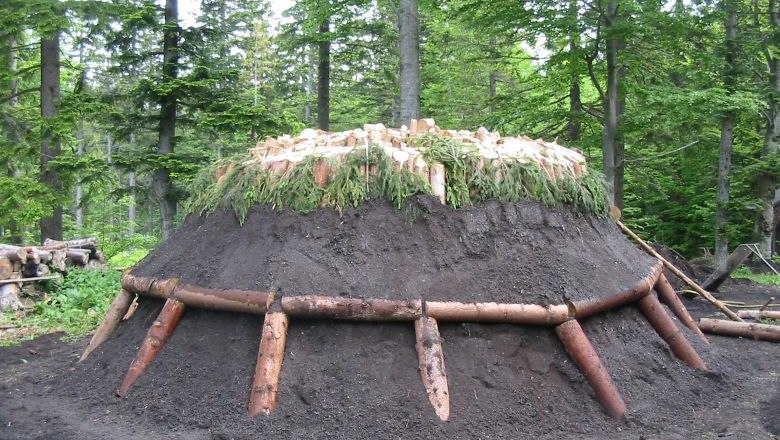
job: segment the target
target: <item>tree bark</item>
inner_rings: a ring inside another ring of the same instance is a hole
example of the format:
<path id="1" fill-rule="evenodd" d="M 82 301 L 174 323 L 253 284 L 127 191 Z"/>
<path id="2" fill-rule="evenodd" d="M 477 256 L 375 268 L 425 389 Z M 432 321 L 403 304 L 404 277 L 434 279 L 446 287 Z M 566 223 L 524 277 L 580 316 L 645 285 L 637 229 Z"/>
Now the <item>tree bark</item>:
<path id="1" fill-rule="evenodd" d="M 60 96 L 59 30 L 54 30 L 41 38 L 41 115 L 43 124 L 40 160 L 40 180 L 57 198 L 62 189 L 62 184 L 58 171 L 48 163 L 57 158 L 61 150 L 60 140 L 51 127 L 58 114 L 58 103 Z M 56 239 L 62 239 L 63 232 L 62 217 L 62 209 L 59 200 L 54 203 L 52 215 L 41 219 L 40 224 L 41 241 L 48 237 Z"/>
<path id="2" fill-rule="evenodd" d="M 419 17 L 417 5 L 417 0 L 400 0 L 399 19 L 400 78 L 400 123 L 409 126 L 411 119 L 420 119 L 420 72 L 419 49 Z"/>
<path id="3" fill-rule="evenodd" d="M 569 64 L 570 74 L 569 107 L 569 116 L 566 130 L 568 141 L 574 143 L 578 142 L 581 137 L 581 122 L 582 108 L 580 84 L 580 74 L 577 70 L 577 66 L 582 62 L 579 57 L 580 35 L 580 31 L 576 23 L 578 23 L 578 5 L 576 0 L 570 0 L 569 5 L 568 18 L 572 24 L 568 30 L 569 36 Z"/>
<path id="4" fill-rule="evenodd" d="M 604 113 L 604 125 L 602 134 L 603 164 L 605 176 L 609 187 L 608 194 L 610 203 L 619 208 L 623 209 L 623 137 L 619 130 L 619 125 L 624 106 L 624 94 L 620 91 L 621 86 L 620 82 L 624 69 L 618 62 L 619 53 L 624 41 L 616 34 L 619 19 L 618 0 L 609 0 L 607 12 L 605 19 L 605 27 L 609 35 L 606 44 L 607 78 L 607 88 L 603 103 Z"/>
<path id="5" fill-rule="evenodd" d="M 767 99 L 768 118 L 764 144 L 764 156 L 780 153 L 780 74 L 779 70 L 780 64 L 775 49 L 780 46 L 780 17 L 777 0 L 768 0 L 768 12 L 771 29 L 771 37 L 766 44 L 765 53 L 769 75 L 769 89 Z M 760 251 L 765 258 L 771 258 L 773 250 L 773 239 L 775 220 L 774 198 L 778 183 L 772 176 L 764 174 L 760 178 L 758 188 L 761 201 L 761 208 L 757 221 L 757 234 L 756 241 L 759 245 Z"/>
<path id="6" fill-rule="evenodd" d="M 318 87 L 317 106 L 318 128 L 325 130 L 329 130 L 330 113 L 330 49 L 331 43 L 329 34 L 330 30 L 330 21 L 328 17 L 324 17 L 319 27 L 320 40 L 318 43 Z"/>
<path id="7" fill-rule="evenodd" d="M 166 0 L 165 9 L 165 20 L 163 50 L 163 81 L 173 81 L 178 75 L 178 9 L 177 0 Z M 155 194 L 159 203 L 162 229 L 162 239 L 167 240 L 173 231 L 177 207 L 177 201 L 173 190 L 169 172 L 166 168 L 160 167 L 153 173 L 153 186 Z M 176 125 L 177 97 L 175 91 L 171 91 L 160 97 L 160 111 L 159 134 L 157 152 L 161 155 L 173 154 Z"/>
<path id="8" fill-rule="evenodd" d="M 718 188 L 717 195 L 716 220 L 715 255 L 718 266 L 723 266 L 728 256 L 728 237 L 727 233 L 728 215 L 728 207 L 730 187 L 730 174 L 733 144 L 733 133 L 736 117 L 736 112 L 732 110 L 725 111 L 721 120 L 721 131 L 719 148 Z M 725 25 L 726 34 L 725 41 L 725 69 L 723 75 L 723 80 L 726 90 L 733 91 L 736 82 L 737 20 L 737 12 L 735 6 L 729 2 L 726 2 L 727 14 Z"/>
<path id="9" fill-rule="evenodd" d="M 8 87 L 9 95 L 8 106 L 12 108 L 18 106 L 18 81 L 16 77 L 17 65 L 17 52 L 15 48 L 18 39 L 16 34 L 11 34 L 7 40 L 8 48 L 6 63 L 9 76 Z M 5 119 L 5 134 L 9 145 L 16 145 L 19 137 L 17 133 L 17 123 L 10 114 Z M 15 221 L 10 221 L 8 225 L 9 231 L 9 240 L 11 244 L 21 244 L 23 240 L 20 225 Z M 5 166 L 8 176 L 15 178 L 19 177 L 20 173 L 13 161 L 9 158 L 6 162 Z"/>
<path id="10" fill-rule="evenodd" d="M 133 170 L 128 173 L 129 200 L 128 213 L 128 235 L 133 236 L 135 232 L 137 212 L 136 197 L 136 188 L 137 184 L 136 179 L 136 172 Z M 134 133 L 130 133 L 129 137 L 131 148 L 135 150 L 135 137 Z"/>

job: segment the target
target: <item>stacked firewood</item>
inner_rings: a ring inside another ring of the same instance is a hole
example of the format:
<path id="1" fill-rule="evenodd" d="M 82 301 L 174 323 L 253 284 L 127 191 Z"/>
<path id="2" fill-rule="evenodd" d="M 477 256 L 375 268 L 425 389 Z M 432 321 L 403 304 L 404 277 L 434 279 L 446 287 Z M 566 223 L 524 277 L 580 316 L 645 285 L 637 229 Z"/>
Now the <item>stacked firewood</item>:
<path id="1" fill-rule="evenodd" d="M 554 143 L 522 136 L 518 137 L 502 136 L 498 131 L 490 131 L 482 127 L 473 132 L 468 130 L 447 130 L 437 127 L 433 119 L 412 120 L 409 127 L 388 128 L 381 124 L 365 124 L 363 128 L 341 132 L 331 132 L 306 128 L 297 136 L 284 135 L 277 137 L 269 137 L 250 150 L 254 161 L 263 164 L 265 168 L 275 174 L 282 174 L 308 156 L 315 155 L 339 161 L 358 148 L 374 145 L 381 147 L 396 162 L 398 167 L 406 167 L 411 171 L 421 174 L 434 173 L 435 164 L 427 164 L 418 146 L 420 137 L 426 135 L 437 135 L 459 141 L 464 150 L 468 150 L 495 164 L 514 162 L 538 164 L 553 180 L 565 176 L 579 176 L 588 171 L 584 156 L 578 151 Z"/>
<path id="2" fill-rule="evenodd" d="M 66 272 L 69 267 L 94 268 L 105 268 L 105 262 L 97 247 L 97 238 L 90 238 L 61 241 L 46 239 L 42 246 L 19 246 L 0 244 L 0 310 L 12 309 L 16 310 L 22 306 L 18 298 L 18 294 L 23 284 L 58 277 L 58 273 Z"/>

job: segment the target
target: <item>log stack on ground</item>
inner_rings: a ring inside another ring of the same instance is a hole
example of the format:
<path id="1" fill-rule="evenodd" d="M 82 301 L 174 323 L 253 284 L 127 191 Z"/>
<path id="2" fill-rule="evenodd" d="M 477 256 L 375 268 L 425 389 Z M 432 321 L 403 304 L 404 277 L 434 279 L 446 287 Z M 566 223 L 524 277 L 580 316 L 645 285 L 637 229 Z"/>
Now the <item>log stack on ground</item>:
<path id="1" fill-rule="evenodd" d="M 19 300 L 18 295 L 23 284 L 57 278 L 70 267 L 93 269 L 104 268 L 106 263 L 97 248 L 97 238 L 90 238 L 62 241 L 46 239 L 43 246 L 17 246 L 5 244 L 0 244 L 0 311 L 11 309 L 16 310 L 23 307 Z"/>

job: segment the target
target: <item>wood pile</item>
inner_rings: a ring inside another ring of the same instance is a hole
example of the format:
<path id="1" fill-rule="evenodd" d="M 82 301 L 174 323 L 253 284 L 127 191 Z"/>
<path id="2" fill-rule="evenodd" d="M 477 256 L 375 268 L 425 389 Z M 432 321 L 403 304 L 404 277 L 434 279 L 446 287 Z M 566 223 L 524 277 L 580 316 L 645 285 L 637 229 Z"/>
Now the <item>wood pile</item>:
<path id="1" fill-rule="evenodd" d="M 69 267 L 77 267 L 93 269 L 106 267 L 104 260 L 97 248 L 97 238 L 90 238 L 61 241 L 46 239 L 42 246 L 19 246 L 0 244 L 0 311 L 10 309 L 17 310 L 23 306 L 17 297 L 23 284 L 59 277 L 59 273 L 67 271 Z"/>
<path id="2" fill-rule="evenodd" d="M 477 154 L 483 167 L 489 163 L 496 168 L 500 165 L 519 162 L 536 164 L 553 180 L 566 177 L 579 177 L 587 172 L 586 161 L 581 152 L 563 147 L 555 143 L 527 137 L 505 137 L 496 131 L 489 131 L 483 127 L 473 132 L 468 130 L 445 130 L 436 126 L 433 119 L 411 120 L 410 127 L 388 128 L 381 124 L 365 124 L 363 128 L 340 132 L 332 132 L 307 128 L 297 136 L 285 135 L 267 138 L 250 151 L 252 159 L 248 162 L 258 164 L 273 174 L 283 174 L 294 167 L 308 156 L 315 156 L 324 158 L 316 167 L 317 184 L 323 188 L 332 177 L 332 164 L 345 162 L 348 155 L 363 148 L 367 149 L 371 146 L 378 146 L 395 161 L 397 169 L 405 168 L 421 176 L 431 183 L 434 193 L 439 196 L 437 188 L 442 188 L 445 177 L 442 164 L 426 162 L 424 153 L 427 136 L 436 135 L 458 141 L 461 154 Z"/>

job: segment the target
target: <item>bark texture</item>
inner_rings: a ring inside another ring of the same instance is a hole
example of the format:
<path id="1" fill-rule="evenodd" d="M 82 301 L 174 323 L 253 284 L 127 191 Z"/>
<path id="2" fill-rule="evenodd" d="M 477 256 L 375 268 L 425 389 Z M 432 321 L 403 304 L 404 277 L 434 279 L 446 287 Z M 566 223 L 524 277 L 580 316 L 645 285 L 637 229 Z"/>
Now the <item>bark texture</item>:
<path id="1" fill-rule="evenodd" d="M 318 127 L 323 130 L 329 130 L 330 112 L 330 49 L 331 43 L 329 34 L 330 30 L 330 22 L 328 18 L 324 18 L 320 25 L 319 32 L 318 52 L 319 56 L 318 61 L 317 107 Z"/>
<path id="2" fill-rule="evenodd" d="M 609 0 L 605 22 L 606 31 L 608 34 L 606 46 L 607 76 L 607 83 L 606 92 L 603 103 L 604 113 L 604 124 L 602 136 L 603 160 L 604 173 L 609 187 L 608 192 L 610 202 L 622 210 L 623 206 L 623 154 L 624 144 L 623 137 L 619 130 L 619 125 L 625 104 L 625 98 L 621 90 L 620 80 L 624 74 L 624 67 L 619 64 L 619 53 L 624 44 L 616 29 L 619 25 L 619 9 L 618 0 Z"/>
<path id="3" fill-rule="evenodd" d="M 721 121 L 721 129 L 719 147 L 718 185 L 716 215 L 715 257 L 719 266 L 723 266 L 728 256 L 728 237 L 727 233 L 728 217 L 728 207 L 730 188 L 730 175 L 733 146 L 733 134 L 737 113 L 732 110 L 728 110 L 723 113 Z M 727 15 L 725 26 L 726 31 L 725 44 L 725 61 L 726 65 L 723 75 L 724 88 L 730 91 L 735 88 L 737 63 L 736 55 L 737 47 L 737 15 L 736 6 L 726 1 Z"/>
<path id="4" fill-rule="evenodd" d="M 399 21 L 400 76 L 400 123 L 409 126 L 411 119 L 418 119 L 420 115 L 420 72 L 419 49 L 419 18 L 417 0 L 400 0 Z"/>
<path id="5" fill-rule="evenodd" d="M 172 81 L 178 76 L 178 0 L 166 0 L 165 7 L 165 18 L 163 50 L 163 76 L 165 81 Z M 160 167 L 153 173 L 153 187 L 155 195 L 159 203 L 162 229 L 162 239 L 166 240 L 173 232 L 177 206 L 177 202 L 168 168 Z M 176 127 L 177 101 L 177 95 L 175 91 L 171 91 L 160 97 L 159 103 L 161 108 L 158 135 L 157 153 L 161 155 L 168 155 L 174 153 L 174 142 Z"/>
<path id="6" fill-rule="evenodd" d="M 59 31 L 55 30 L 41 38 L 41 115 L 43 123 L 40 158 L 40 182 L 56 195 L 62 190 L 62 184 L 58 171 L 48 164 L 59 156 L 61 148 L 60 141 L 52 127 L 58 114 L 58 103 L 60 96 L 60 64 Z M 41 242 L 46 238 L 62 239 L 62 208 L 59 203 L 55 203 L 51 215 L 42 219 L 40 222 Z"/>

